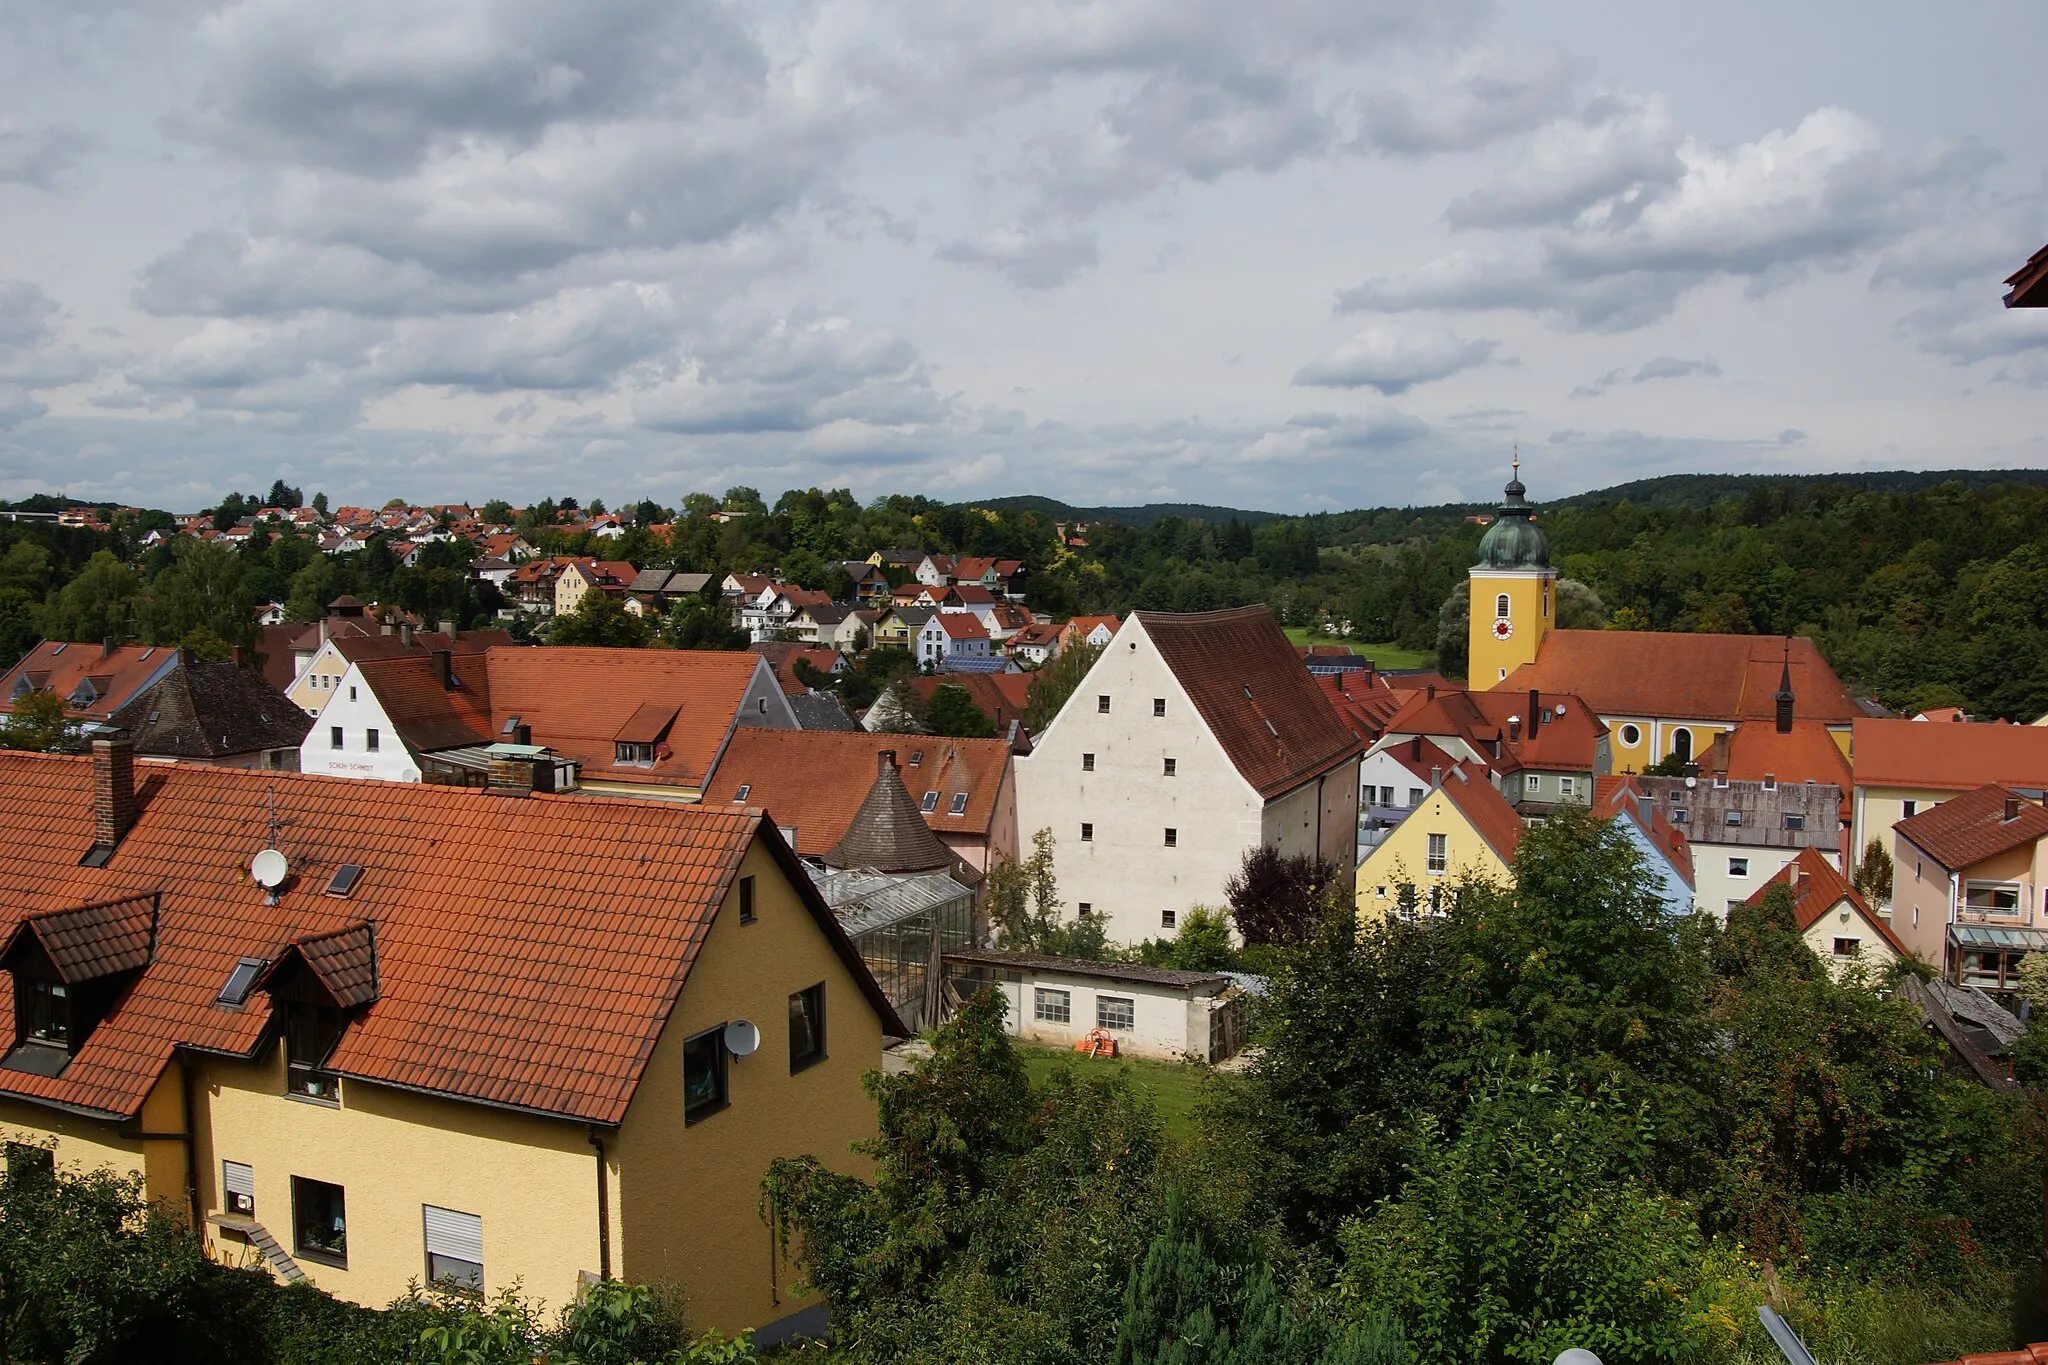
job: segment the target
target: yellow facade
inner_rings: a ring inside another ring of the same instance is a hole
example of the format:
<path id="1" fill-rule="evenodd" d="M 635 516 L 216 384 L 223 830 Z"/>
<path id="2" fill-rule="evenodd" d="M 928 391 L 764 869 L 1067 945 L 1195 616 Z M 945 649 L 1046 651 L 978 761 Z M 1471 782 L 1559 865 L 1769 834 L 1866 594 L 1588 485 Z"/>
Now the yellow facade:
<path id="1" fill-rule="evenodd" d="M 253 1060 L 194 1056 L 190 1084 L 174 1061 L 134 1123 L 107 1123 L 16 1101 L 0 1101 L 0 1136 L 54 1144 L 61 1165 L 145 1173 L 148 1195 L 182 1213 L 189 1209 L 185 1114 L 190 1105 L 200 1209 L 210 1252 L 231 1264 L 262 1263 L 245 1236 L 212 1223 L 225 1210 L 221 1162 L 247 1163 L 254 1171 L 255 1217 L 322 1290 L 379 1307 L 426 1278 L 423 1207 L 431 1205 L 481 1217 L 486 1294 L 512 1287 L 554 1309 L 573 1299 L 581 1277 L 606 1269 L 623 1280 L 680 1285 L 692 1328 L 732 1332 L 769 1323 L 801 1308 L 759 1213 L 761 1180 L 774 1157 L 811 1154 L 838 1171 L 866 1171 L 850 1146 L 875 1132 L 875 1113 L 859 1082 L 881 1059 L 882 1024 L 773 854 L 756 841 L 738 871 L 755 879 L 755 920 L 740 923 L 736 880 L 713 923 L 621 1124 L 611 1128 L 343 1079 L 337 1105 L 288 1096 L 282 1043 Z M 760 1050 L 728 1062 L 728 1106 L 690 1125 L 683 1118 L 682 1048 L 687 1037 L 741 1018 L 759 1026 Z M 346 1196 L 346 1266 L 295 1253 L 292 1178 L 339 1184 Z M 791 1073 L 788 1006 L 791 994 L 824 984 L 826 1059 Z M 600 1215 L 599 1142 L 602 1146 L 605 1216 Z"/>
<path id="2" fill-rule="evenodd" d="M 1674 753 L 1685 752 L 1692 761 L 1704 764 L 1718 734 L 1736 729 L 1733 723 L 1722 721 L 1652 719 L 1640 717 L 1602 716 L 1609 729 L 1613 771 L 1617 773 L 1640 773 Z"/>
<path id="3" fill-rule="evenodd" d="M 1356 902 L 1361 924 L 1381 921 L 1401 904 L 1403 886 L 1414 885 L 1416 904 L 1427 908 L 1432 888 L 1485 881 L 1504 886 L 1512 884 L 1512 869 L 1475 829 L 1441 787 L 1430 792 L 1387 836 L 1357 869 Z M 1444 852 L 1441 869 L 1433 869 L 1430 855 L 1431 835 L 1443 836 Z"/>
<path id="4" fill-rule="evenodd" d="M 1482 690 L 1495 686 L 1517 668 L 1536 659 L 1542 641 L 1555 624 L 1556 570 L 1548 568 L 1502 569 L 1475 567 L 1470 572 L 1470 620 L 1468 632 L 1468 680 L 1471 687 Z"/>

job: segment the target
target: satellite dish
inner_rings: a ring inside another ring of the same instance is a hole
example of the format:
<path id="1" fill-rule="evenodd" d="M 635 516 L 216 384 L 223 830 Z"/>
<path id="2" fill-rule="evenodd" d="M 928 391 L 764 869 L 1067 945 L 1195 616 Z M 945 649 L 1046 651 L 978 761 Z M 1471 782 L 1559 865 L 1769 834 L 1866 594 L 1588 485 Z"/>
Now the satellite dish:
<path id="1" fill-rule="evenodd" d="M 1685 780 L 1685 784 L 1688 789 L 1696 788 L 1697 784 L 1697 777 L 1688 775 Z"/>
<path id="2" fill-rule="evenodd" d="M 266 848 L 257 854 L 250 865 L 250 874 L 257 883 L 269 890 L 274 890 L 282 884 L 288 875 L 288 864 L 284 854 L 274 849 Z"/>
<path id="3" fill-rule="evenodd" d="M 724 1040 L 727 1050 L 737 1057 L 746 1057 L 755 1052 L 760 1044 L 760 1032 L 757 1026 L 748 1020 L 740 1019 L 727 1024 L 724 1031 Z"/>

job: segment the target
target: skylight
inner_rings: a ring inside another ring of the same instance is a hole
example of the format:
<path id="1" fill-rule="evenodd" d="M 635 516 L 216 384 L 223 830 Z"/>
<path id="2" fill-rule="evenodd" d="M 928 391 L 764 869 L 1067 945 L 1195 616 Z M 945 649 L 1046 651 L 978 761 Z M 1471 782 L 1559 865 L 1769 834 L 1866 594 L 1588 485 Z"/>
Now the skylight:
<path id="1" fill-rule="evenodd" d="M 748 800 L 751 792 L 751 784 L 742 784 L 736 789 L 733 799 L 734 803 L 743 803 Z"/>
<path id="2" fill-rule="evenodd" d="M 959 816 L 965 813 L 968 799 L 968 795 L 965 791 L 953 794 L 948 813 L 953 816 Z"/>
<path id="3" fill-rule="evenodd" d="M 365 870 L 362 865 L 350 864 L 342 864 L 335 871 L 326 889 L 324 894 L 337 897 L 348 897 L 358 884 Z"/>
<path id="4" fill-rule="evenodd" d="M 245 957 L 239 960 L 217 995 L 215 1004 L 227 1006 L 240 1006 L 245 1002 L 258 975 L 265 965 L 264 959 Z"/>
<path id="5" fill-rule="evenodd" d="M 924 758 L 924 751 L 920 750 L 913 750 L 910 755 L 909 760 L 909 766 L 920 766 Z"/>
<path id="6" fill-rule="evenodd" d="M 514 714 L 508 717 L 501 731 L 502 735 L 510 736 L 514 734 L 521 722 L 521 715 Z"/>
<path id="7" fill-rule="evenodd" d="M 936 810 L 939 792 L 934 791 L 926 791 L 923 796 L 920 807 L 921 813 L 928 814 L 932 813 Z"/>

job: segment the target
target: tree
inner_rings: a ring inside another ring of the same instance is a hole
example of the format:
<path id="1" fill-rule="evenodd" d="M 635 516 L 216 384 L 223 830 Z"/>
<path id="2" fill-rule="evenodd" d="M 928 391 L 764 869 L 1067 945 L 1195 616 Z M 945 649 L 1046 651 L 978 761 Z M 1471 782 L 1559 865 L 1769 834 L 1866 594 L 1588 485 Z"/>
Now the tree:
<path id="1" fill-rule="evenodd" d="M 329 501 L 324 491 L 316 491 L 313 497 L 311 505 L 313 510 L 321 517 L 327 516 L 329 511 Z"/>
<path id="2" fill-rule="evenodd" d="M 286 509 L 297 509 L 303 505 L 302 489 L 287 485 L 281 477 L 274 480 L 262 506 Z"/>
<path id="3" fill-rule="evenodd" d="M 0 748 L 47 752 L 67 748 L 73 737 L 73 728 L 66 712 L 63 698 L 50 691 L 36 691 L 16 700 L 10 713 L 0 725 Z"/>
<path id="4" fill-rule="evenodd" d="M 510 523 L 513 519 L 513 509 L 505 500 L 494 498 L 486 502 L 480 510 L 481 519 L 487 524 L 501 526 Z"/>
<path id="5" fill-rule="evenodd" d="M 183 537 L 173 545 L 173 565 L 157 577 L 137 611 L 139 633 L 152 644 L 173 644 L 198 628 L 234 645 L 250 645 L 254 635 L 253 599 L 246 586 L 245 564 L 237 553 L 219 542 Z"/>
<path id="6" fill-rule="evenodd" d="M 1238 954 L 1232 949 L 1228 919 L 1223 911 L 1196 905 L 1180 915 L 1175 937 L 1151 942 L 1141 946 L 1140 954 L 1146 964 L 1184 971 L 1212 972 L 1232 969 L 1237 966 Z"/>
<path id="7" fill-rule="evenodd" d="M 1034 734 L 1042 733 L 1056 716 L 1102 653 L 1102 648 L 1075 642 L 1070 644 L 1049 662 L 1033 672 L 1027 691 L 1027 704 L 1022 718 L 1026 728 Z"/>
<path id="8" fill-rule="evenodd" d="M 1055 873 L 1055 839 L 1050 828 L 1041 828 L 1032 837 L 1033 853 L 1021 862 L 1009 858 L 994 863 L 988 870 L 984 894 L 984 908 L 1003 948 L 1015 951 L 1034 951 L 1059 922 L 1061 906 Z"/>
<path id="9" fill-rule="evenodd" d="M 1246 850 L 1237 870 L 1225 882 L 1225 892 L 1232 918 L 1246 942 L 1253 945 L 1294 944 L 1308 939 L 1325 914 L 1325 892 L 1337 882 L 1339 868 L 1307 853 L 1284 855 L 1270 845 L 1261 844 Z"/>
<path id="10" fill-rule="evenodd" d="M 678 599 L 660 627 L 663 642 L 676 649 L 693 650 L 733 650 L 746 648 L 746 633 L 733 625 L 731 610 L 726 606 L 715 579 L 701 593 Z"/>
<path id="11" fill-rule="evenodd" d="M 1893 893 L 1894 866 L 1892 858 L 1880 839 L 1873 837 L 1868 841 L 1854 875 L 1854 886 L 1872 905 L 1889 902 Z"/>
<path id="12" fill-rule="evenodd" d="M 643 647 L 648 643 L 649 631 L 643 619 L 628 612 L 618 599 L 602 591 L 593 589 L 584 593 L 574 610 L 558 615 L 548 628 L 547 643 L 560 646 Z"/>
<path id="13" fill-rule="evenodd" d="M 934 690 L 925 707 L 925 722 L 929 733 L 940 736 L 982 738 L 994 737 L 997 733 L 994 721 L 978 707 L 966 689 L 954 683 L 943 683 Z"/>
<path id="14" fill-rule="evenodd" d="M 1230 1329 L 1217 1316 L 1225 1296 L 1222 1268 L 1211 1255 L 1177 1187 L 1167 1192 L 1165 1224 L 1152 1240 L 1141 1263 L 1133 1268 L 1125 1288 L 1122 1319 L 1115 1344 L 1114 1365 L 1197 1365 L 1235 1360 Z"/>
<path id="15" fill-rule="evenodd" d="M 95 551 L 78 575 L 51 597 L 43 612 L 42 632 L 46 639 L 87 642 L 108 638 L 125 639 L 130 636 L 133 607 L 140 591 L 136 573 L 107 550 Z"/>

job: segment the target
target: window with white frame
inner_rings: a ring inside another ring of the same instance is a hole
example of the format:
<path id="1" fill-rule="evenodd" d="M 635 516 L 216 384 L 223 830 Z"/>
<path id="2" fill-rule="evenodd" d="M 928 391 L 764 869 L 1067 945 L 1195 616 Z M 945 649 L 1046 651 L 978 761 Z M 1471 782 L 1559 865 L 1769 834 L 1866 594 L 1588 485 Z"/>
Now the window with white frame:
<path id="1" fill-rule="evenodd" d="M 1427 836 L 1426 868 L 1431 873 L 1441 873 L 1447 870 L 1447 835 L 1440 833 L 1432 833 Z"/>
<path id="2" fill-rule="evenodd" d="M 2000 916 L 2016 916 L 2020 913 L 2021 889 L 2018 884 L 1986 881 L 1971 881 L 1966 884 L 1964 892 L 1964 906 L 1971 914 Z"/>
<path id="3" fill-rule="evenodd" d="M 1097 996 L 1097 1028 L 1121 1031 L 1130 1031 L 1135 1029 L 1135 1002 L 1133 998 L 1109 996 Z"/>
<path id="4" fill-rule="evenodd" d="M 1409 787 L 1407 806 L 1411 808 L 1421 805 L 1425 794 L 1423 787 Z"/>
<path id="5" fill-rule="evenodd" d="M 1091 752 L 1084 752 L 1082 755 L 1082 770 L 1085 772 L 1091 772 L 1095 770 L 1095 754 Z"/>
<path id="6" fill-rule="evenodd" d="M 1539 775 L 1533 772 L 1525 775 L 1525 791 L 1531 795 L 1540 792 L 1541 783 Z"/>
<path id="7" fill-rule="evenodd" d="M 1061 989 L 1039 987 L 1034 989 L 1034 1018 L 1039 1021 L 1067 1024 L 1071 1022 L 1071 993 Z"/>
<path id="8" fill-rule="evenodd" d="M 939 795 L 936 790 L 929 790 L 924 793 L 920 803 L 920 812 L 924 814 L 930 814 L 936 811 Z"/>
<path id="9" fill-rule="evenodd" d="M 1833 941 L 1833 955 L 1839 958 L 1856 957 L 1860 952 L 1860 939 L 1852 937 L 1835 937 Z"/>
<path id="10" fill-rule="evenodd" d="M 1497 595 L 1495 604 L 1496 612 L 1496 618 L 1501 619 L 1509 618 L 1510 612 L 1510 596 L 1504 593 Z"/>
<path id="11" fill-rule="evenodd" d="M 427 1283 L 479 1295 L 484 1288 L 481 1216 L 423 1204 L 423 1217 Z"/>
<path id="12" fill-rule="evenodd" d="M 1749 873 L 1749 860 L 1745 857 L 1732 857 L 1727 860 L 1727 872 L 1730 877 L 1747 877 Z"/>

